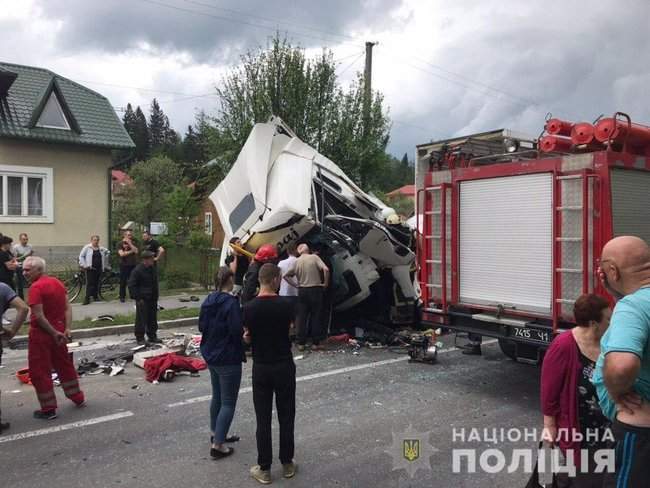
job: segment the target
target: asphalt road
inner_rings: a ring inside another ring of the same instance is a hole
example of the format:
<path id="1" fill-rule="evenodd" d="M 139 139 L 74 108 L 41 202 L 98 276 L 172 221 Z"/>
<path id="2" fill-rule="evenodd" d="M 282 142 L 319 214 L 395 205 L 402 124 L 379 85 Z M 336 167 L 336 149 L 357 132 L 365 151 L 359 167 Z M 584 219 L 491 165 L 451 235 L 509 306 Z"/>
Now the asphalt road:
<path id="1" fill-rule="evenodd" d="M 495 447 L 486 439 L 474 443 L 454 441 L 453 428 L 535 428 L 540 420 L 538 394 L 538 367 L 514 363 L 503 356 L 495 344 L 485 345 L 483 357 L 464 356 L 447 341 L 436 365 L 407 363 L 404 356 L 385 350 L 364 350 L 356 356 L 349 352 L 313 353 L 296 362 L 299 381 L 297 391 L 296 452 L 299 471 L 294 480 L 281 479 L 279 462 L 273 466 L 274 485 L 298 487 L 467 487 L 524 487 L 529 476 L 520 470 L 514 473 L 452 472 L 452 449 L 476 448 L 480 451 Z M 0 371 L 3 419 L 12 422 L 11 430 L 0 436 L 0 477 L 3 487 L 19 488 L 98 487 L 259 487 L 247 472 L 256 460 L 254 415 L 250 390 L 250 363 L 246 363 L 236 415 L 231 432 L 241 436 L 234 455 L 221 461 L 210 460 L 208 420 L 209 373 L 203 372 L 200 378 L 178 377 L 174 382 L 155 385 L 145 382 L 143 371 L 130 365 L 125 374 L 116 377 L 100 376 L 83 377 L 82 384 L 89 402 L 85 409 L 75 409 L 57 388 L 60 415 L 55 421 L 37 421 L 30 414 L 38 405 L 32 388 L 18 383 L 12 373 L 25 364 L 25 351 L 5 351 L 4 366 Z M 401 441 L 418 435 L 423 439 L 418 463 L 408 463 L 403 458 Z M 533 447 L 529 441 L 499 444 L 509 461 L 512 449 Z M 102 353 L 105 340 L 89 340 L 84 355 Z M 419 467 L 412 477 L 403 466 Z M 426 456 L 428 443 L 435 449 L 431 457 Z M 422 434 L 430 431 L 428 442 Z"/>

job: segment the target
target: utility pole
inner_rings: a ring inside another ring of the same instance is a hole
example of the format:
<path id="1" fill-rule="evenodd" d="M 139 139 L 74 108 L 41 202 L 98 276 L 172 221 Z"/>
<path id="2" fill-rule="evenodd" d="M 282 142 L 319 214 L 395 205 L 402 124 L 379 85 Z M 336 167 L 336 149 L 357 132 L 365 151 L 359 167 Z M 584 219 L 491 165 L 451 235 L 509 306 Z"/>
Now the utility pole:
<path id="1" fill-rule="evenodd" d="M 363 149 L 359 163 L 359 168 L 360 182 L 363 186 L 365 183 L 366 174 L 365 154 L 368 148 L 369 143 L 368 139 L 369 133 L 371 108 L 372 102 L 372 49 L 378 43 L 369 41 L 365 43 L 366 50 L 365 55 L 364 86 L 364 92 L 362 108 L 363 122 L 362 141 L 363 139 Z"/>
<path id="2" fill-rule="evenodd" d="M 364 101 L 367 105 L 368 110 L 371 100 L 372 86 L 372 51 L 373 47 L 378 43 L 375 42 L 366 42 L 365 45 L 366 49 L 365 54 L 364 86 Z"/>

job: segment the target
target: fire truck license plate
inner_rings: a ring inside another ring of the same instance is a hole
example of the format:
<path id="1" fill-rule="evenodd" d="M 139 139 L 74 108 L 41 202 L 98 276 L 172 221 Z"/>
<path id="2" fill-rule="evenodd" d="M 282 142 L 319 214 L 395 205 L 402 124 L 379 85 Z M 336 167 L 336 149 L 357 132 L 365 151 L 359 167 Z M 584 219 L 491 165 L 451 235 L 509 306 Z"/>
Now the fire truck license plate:
<path id="1" fill-rule="evenodd" d="M 531 341 L 539 342 L 547 344 L 551 342 L 552 335 L 550 331 L 540 329 L 525 327 L 512 326 L 511 331 L 511 336 Z"/>

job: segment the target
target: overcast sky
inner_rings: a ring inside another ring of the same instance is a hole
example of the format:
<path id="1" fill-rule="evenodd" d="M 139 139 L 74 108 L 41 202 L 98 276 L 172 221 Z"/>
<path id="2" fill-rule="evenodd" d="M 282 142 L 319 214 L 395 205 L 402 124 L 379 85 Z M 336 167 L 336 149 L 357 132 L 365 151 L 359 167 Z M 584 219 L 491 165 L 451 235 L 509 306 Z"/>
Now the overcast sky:
<path id="1" fill-rule="evenodd" d="M 325 45 L 333 51 L 344 84 L 363 68 L 364 41 L 377 41 L 373 63 L 373 86 L 384 94 L 393 122 L 389 151 L 399 156 L 407 151 L 412 158 L 415 145 L 429 140 L 506 127 L 538 136 L 547 113 L 573 120 L 588 120 L 619 110 L 629 113 L 634 120 L 650 124 L 650 47 L 647 39 L 650 22 L 650 3 L 646 0 L 597 1 L 551 0 L 327 0 L 0 0 L 0 61 L 45 67 L 107 95 L 115 107 L 124 107 L 129 102 L 147 107 L 155 95 L 175 128 L 183 134 L 198 110 L 215 111 L 214 87 L 247 49 L 265 44 L 277 30 L 315 54 Z"/>

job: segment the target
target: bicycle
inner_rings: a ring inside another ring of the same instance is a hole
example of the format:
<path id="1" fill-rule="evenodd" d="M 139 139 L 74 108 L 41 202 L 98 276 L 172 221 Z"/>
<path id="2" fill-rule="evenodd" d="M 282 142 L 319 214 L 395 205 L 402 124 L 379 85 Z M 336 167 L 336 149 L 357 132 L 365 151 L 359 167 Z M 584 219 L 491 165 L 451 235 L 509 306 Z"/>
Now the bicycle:
<path id="1" fill-rule="evenodd" d="M 63 281 L 70 302 L 73 302 L 80 294 L 86 286 L 86 272 L 80 269 Z M 111 270 L 102 271 L 98 293 L 100 300 L 105 301 L 105 295 L 116 290 L 119 286 L 119 273 Z"/>

